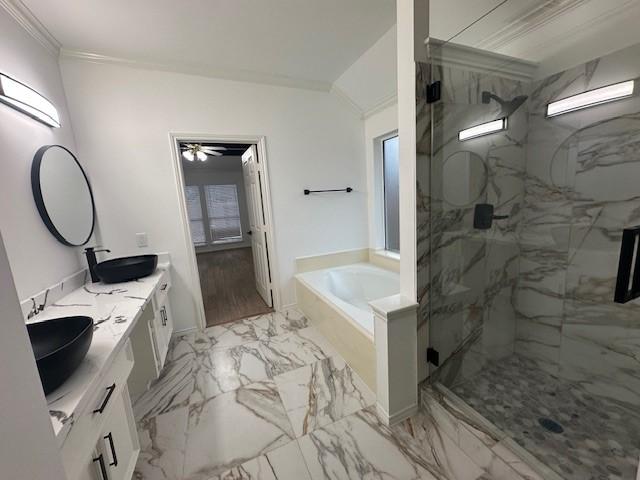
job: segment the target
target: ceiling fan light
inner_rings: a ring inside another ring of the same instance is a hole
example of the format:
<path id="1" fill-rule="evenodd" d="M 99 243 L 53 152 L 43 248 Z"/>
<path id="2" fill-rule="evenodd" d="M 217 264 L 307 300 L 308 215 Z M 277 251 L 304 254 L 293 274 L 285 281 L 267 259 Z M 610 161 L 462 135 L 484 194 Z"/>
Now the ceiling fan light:
<path id="1" fill-rule="evenodd" d="M 194 155 L 192 151 L 188 150 L 186 151 L 184 151 L 183 154 L 182 154 L 185 159 L 189 161 L 194 161 Z"/>
<path id="2" fill-rule="evenodd" d="M 207 156 L 204 152 L 200 151 L 197 151 L 196 153 L 197 159 L 201 161 L 205 161 L 207 160 Z"/>

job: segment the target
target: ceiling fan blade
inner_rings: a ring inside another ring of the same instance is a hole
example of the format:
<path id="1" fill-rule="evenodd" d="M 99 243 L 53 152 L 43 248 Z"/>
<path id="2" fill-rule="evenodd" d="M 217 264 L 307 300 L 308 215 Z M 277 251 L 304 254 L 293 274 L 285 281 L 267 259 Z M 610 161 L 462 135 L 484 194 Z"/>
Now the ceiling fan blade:
<path id="1" fill-rule="evenodd" d="M 206 148 L 202 148 L 204 149 L 200 150 L 208 154 L 216 154 L 221 155 L 223 154 L 218 151 L 214 150 L 210 150 Z"/>
<path id="2" fill-rule="evenodd" d="M 225 151 L 228 149 L 224 147 L 215 147 L 205 146 L 200 148 L 203 151 Z"/>
<path id="3" fill-rule="evenodd" d="M 223 154 L 219 152 L 213 151 L 211 152 L 205 152 L 209 155 L 216 156 L 223 156 Z"/>

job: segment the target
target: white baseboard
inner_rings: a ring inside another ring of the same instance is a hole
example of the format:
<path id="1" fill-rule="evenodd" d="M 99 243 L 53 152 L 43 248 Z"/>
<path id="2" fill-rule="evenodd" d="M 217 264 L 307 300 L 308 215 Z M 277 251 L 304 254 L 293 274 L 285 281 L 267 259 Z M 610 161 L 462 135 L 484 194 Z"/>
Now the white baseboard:
<path id="1" fill-rule="evenodd" d="M 172 335 L 172 338 L 175 337 L 199 331 L 200 330 L 199 328 L 194 326 L 195 327 L 191 327 L 181 330 L 175 330 Z"/>
<path id="2" fill-rule="evenodd" d="M 419 408 L 417 403 L 410 405 L 395 413 L 391 415 L 378 403 L 376 405 L 376 410 L 379 417 L 387 426 L 392 426 L 397 424 L 417 413 Z"/>

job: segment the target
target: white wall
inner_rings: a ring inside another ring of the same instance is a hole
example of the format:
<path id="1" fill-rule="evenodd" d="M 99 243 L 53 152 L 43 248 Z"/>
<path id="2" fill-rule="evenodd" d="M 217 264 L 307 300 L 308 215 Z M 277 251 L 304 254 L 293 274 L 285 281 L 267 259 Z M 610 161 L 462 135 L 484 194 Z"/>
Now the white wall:
<path id="1" fill-rule="evenodd" d="M 362 120 L 350 108 L 328 93 L 221 80 L 211 78 L 85 62 L 62 57 L 62 70 L 81 157 L 88 159 L 94 185 L 103 244 L 118 255 L 140 252 L 135 243 L 135 232 L 149 233 L 149 251 L 170 251 L 173 260 L 175 285 L 171 297 L 176 314 L 177 330 L 195 326 L 195 314 L 186 255 L 188 246 L 177 222 L 179 211 L 168 132 L 183 132 L 228 135 L 265 135 L 267 140 L 278 261 L 283 304 L 295 303 L 293 276 L 295 257 L 367 247 L 366 185 Z M 303 196 L 303 188 L 332 188 L 351 186 L 356 190 L 351 194 Z"/>
<path id="2" fill-rule="evenodd" d="M 397 94 L 397 31 L 394 25 L 334 82 L 334 86 L 351 99 L 365 114 L 374 110 L 382 104 L 394 102 Z"/>
<path id="3" fill-rule="evenodd" d="M 0 30 L 2 37 L 0 44 L 0 72 L 5 73 L 34 88 L 55 104 L 61 117 L 62 129 L 52 129 L 7 106 L 0 104 L 0 144 L 2 148 L 2 159 L 0 167 L 0 225 L 19 297 L 23 300 L 85 267 L 77 250 L 63 245 L 56 240 L 46 228 L 37 211 L 33 198 L 30 180 L 31 163 L 37 149 L 46 144 L 60 144 L 75 152 L 76 150 L 58 64 L 57 57 L 42 46 L 21 27 L 4 9 L 0 8 Z M 78 157 L 81 164 L 86 165 L 85 159 Z"/>
<path id="4" fill-rule="evenodd" d="M 32 350 L 28 338 L 13 279 L 11 275 L 3 242 L 0 235 L 0 317 L 2 321 L 2 334 L 0 338 L 0 382 L 3 386 L 3 392 L 0 396 L 0 430 L 4 439 L 0 452 L 1 477 L 8 479 L 41 479 L 62 480 L 66 478 L 62 464 Z"/>
<path id="5" fill-rule="evenodd" d="M 364 121 L 365 149 L 367 172 L 367 181 L 368 189 L 371 193 L 368 197 L 369 229 L 369 248 L 379 249 L 385 247 L 384 216 L 384 201 L 382 179 L 382 163 L 381 159 L 382 153 L 376 140 L 380 137 L 398 129 L 398 110 L 396 103 L 368 117 Z"/>
<path id="6" fill-rule="evenodd" d="M 236 248 L 247 247 L 251 245 L 251 237 L 246 234 L 250 229 L 250 226 L 241 157 L 222 156 L 224 157 L 211 157 L 204 163 L 194 163 L 183 161 L 184 175 L 185 185 L 236 185 L 240 214 L 241 226 L 243 234 L 243 240 L 239 242 L 217 245 L 209 245 L 205 247 L 196 247 L 196 253 L 207 252 Z"/>

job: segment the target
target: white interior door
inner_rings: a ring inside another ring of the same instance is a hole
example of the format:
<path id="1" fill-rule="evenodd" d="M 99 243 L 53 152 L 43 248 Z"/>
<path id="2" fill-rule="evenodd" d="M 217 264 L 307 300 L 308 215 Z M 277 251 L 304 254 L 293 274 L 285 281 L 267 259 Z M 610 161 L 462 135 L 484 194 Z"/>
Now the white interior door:
<path id="1" fill-rule="evenodd" d="M 262 189 L 262 180 L 258 164 L 256 147 L 252 145 L 242 156 L 242 163 L 245 187 L 250 224 L 250 234 L 251 239 L 256 285 L 257 290 L 268 306 L 273 306 L 267 248 L 267 241 Z"/>

